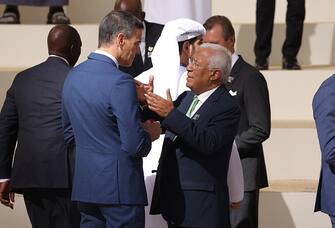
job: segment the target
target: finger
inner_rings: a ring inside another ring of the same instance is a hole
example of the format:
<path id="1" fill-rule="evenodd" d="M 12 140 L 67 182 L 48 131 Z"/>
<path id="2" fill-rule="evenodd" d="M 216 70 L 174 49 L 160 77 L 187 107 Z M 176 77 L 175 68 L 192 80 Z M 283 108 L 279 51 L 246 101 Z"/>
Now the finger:
<path id="1" fill-rule="evenodd" d="M 150 103 L 153 104 L 158 102 L 157 96 L 156 98 L 153 93 L 149 93 L 151 94 L 145 94 L 145 95 L 147 102 L 148 103 Z"/>
<path id="2" fill-rule="evenodd" d="M 172 101 L 172 99 L 170 89 L 168 89 L 166 90 L 167 100 Z"/>
<path id="3" fill-rule="evenodd" d="M 153 86 L 154 81 L 154 77 L 155 76 L 151 75 L 149 77 L 149 85 L 152 86 Z"/>
<path id="4" fill-rule="evenodd" d="M 150 92 L 149 91 L 148 95 L 153 98 L 157 100 L 157 101 L 161 100 L 165 100 L 165 99 L 158 95 L 154 93 Z"/>

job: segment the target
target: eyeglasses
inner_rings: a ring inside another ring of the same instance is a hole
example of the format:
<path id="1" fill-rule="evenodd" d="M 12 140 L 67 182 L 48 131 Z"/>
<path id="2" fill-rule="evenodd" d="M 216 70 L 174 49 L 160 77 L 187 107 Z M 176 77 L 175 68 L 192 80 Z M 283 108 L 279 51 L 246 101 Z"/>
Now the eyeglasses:
<path id="1" fill-rule="evenodd" d="M 196 60 L 192 58 L 190 58 L 189 61 L 189 65 L 192 65 L 194 69 L 198 70 L 199 69 L 209 69 L 207 65 L 206 67 L 204 66 L 200 66 L 199 62 Z"/>

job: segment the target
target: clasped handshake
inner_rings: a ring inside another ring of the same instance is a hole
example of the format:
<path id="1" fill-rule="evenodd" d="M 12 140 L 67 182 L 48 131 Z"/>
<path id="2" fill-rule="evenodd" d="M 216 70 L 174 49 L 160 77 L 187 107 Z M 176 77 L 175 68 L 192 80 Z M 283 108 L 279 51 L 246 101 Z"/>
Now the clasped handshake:
<path id="1" fill-rule="evenodd" d="M 137 95 L 140 103 L 142 107 L 148 107 L 152 111 L 158 115 L 159 117 L 164 118 L 174 109 L 174 105 L 172 99 L 169 88 L 166 92 L 166 99 L 154 93 L 154 77 L 150 75 L 148 84 L 143 83 L 135 80 L 136 84 Z M 152 141 L 158 139 L 161 132 L 160 124 L 158 121 L 150 119 L 142 123 L 142 127 L 150 134 Z"/>

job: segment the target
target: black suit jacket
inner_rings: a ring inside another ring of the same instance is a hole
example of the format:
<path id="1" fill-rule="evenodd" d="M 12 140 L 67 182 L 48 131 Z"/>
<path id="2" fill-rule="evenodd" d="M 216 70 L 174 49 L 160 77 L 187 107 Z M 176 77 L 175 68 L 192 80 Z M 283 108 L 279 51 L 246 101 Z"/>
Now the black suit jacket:
<path id="1" fill-rule="evenodd" d="M 271 124 L 269 95 L 266 80 L 262 74 L 252 66 L 245 62 L 240 55 L 238 60 L 234 65 L 231 71 L 232 82 L 226 84 L 227 89 L 234 93 L 237 92 L 236 97 L 241 110 L 241 115 L 236 142 L 241 160 L 243 170 L 245 191 L 250 191 L 262 188 L 268 186 L 267 173 L 264 158 L 262 143 L 264 141 L 269 137 Z"/>
<path id="2" fill-rule="evenodd" d="M 23 189 L 32 188 L 70 188 L 70 181 L 73 158 L 73 151 L 65 146 L 63 137 L 63 133 L 61 117 L 61 94 L 64 80 L 70 68 L 62 59 L 55 57 L 49 57 L 45 62 L 19 73 L 15 78 L 7 93 L 5 101 L 0 114 L 0 178 L 10 178 L 12 191 L 19 192 Z M 17 143 L 14 162 L 12 168 L 12 163 L 16 141 Z"/>
<path id="3" fill-rule="evenodd" d="M 144 21 L 146 27 L 145 42 L 145 57 L 144 62 L 143 62 L 141 54 L 136 54 L 133 62 L 131 67 L 126 67 L 120 66 L 119 69 L 135 77 L 152 67 L 151 56 L 151 54 L 156 43 L 161 34 L 162 30 L 164 26 L 163 25 Z"/>
<path id="4" fill-rule="evenodd" d="M 194 94 L 191 92 L 186 92 L 179 96 L 175 103 L 176 108 L 161 122 L 162 127 L 167 130 L 158 167 L 151 207 L 151 213 L 156 214 L 161 213 L 166 220 L 182 226 L 191 227 L 209 227 L 213 228 L 230 227 L 229 218 L 229 196 L 227 186 L 227 174 L 230 155 L 232 144 L 237 131 L 239 116 L 239 109 L 236 101 L 231 97 L 226 89 L 222 86 L 213 93 L 193 116 L 191 120 L 185 114 L 192 101 Z"/>

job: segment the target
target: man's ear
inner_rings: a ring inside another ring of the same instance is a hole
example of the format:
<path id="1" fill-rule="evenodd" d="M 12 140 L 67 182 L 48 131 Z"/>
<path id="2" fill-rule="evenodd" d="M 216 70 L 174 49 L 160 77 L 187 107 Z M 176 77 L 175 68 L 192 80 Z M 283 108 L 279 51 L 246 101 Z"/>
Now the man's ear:
<path id="1" fill-rule="evenodd" d="M 190 51 L 189 48 L 190 50 L 190 44 L 187 40 L 185 43 L 184 41 L 182 48 L 182 52 L 184 52 L 188 55 Z"/>
<path id="2" fill-rule="evenodd" d="M 122 48 L 124 46 L 126 37 L 124 33 L 123 34 L 122 32 L 118 34 L 116 38 L 116 40 L 119 48 L 120 46 Z"/>
<path id="3" fill-rule="evenodd" d="M 221 79 L 222 74 L 221 70 L 217 69 L 213 69 L 215 70 L 211 70 L 211 74 L 210 79 L 212 81 L 216 81 L 220 79 Z"/>
<path id="4" fill-rule="evenodd" d="M 235 36 L 231 36 L 227 39 L 229 43 L 229 47 L 231 47 L 228 49 L 234 48 L 235 42 Z"/>

